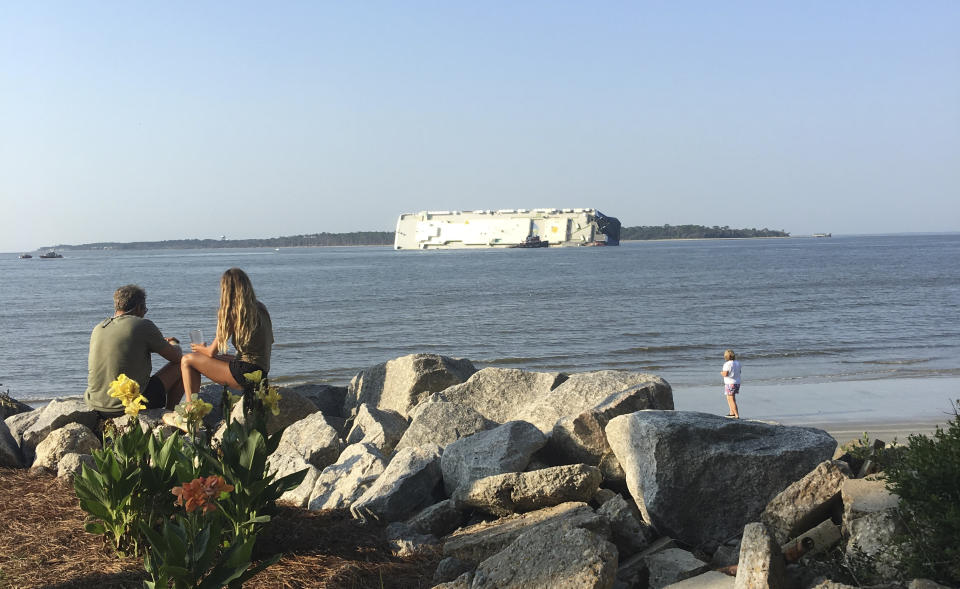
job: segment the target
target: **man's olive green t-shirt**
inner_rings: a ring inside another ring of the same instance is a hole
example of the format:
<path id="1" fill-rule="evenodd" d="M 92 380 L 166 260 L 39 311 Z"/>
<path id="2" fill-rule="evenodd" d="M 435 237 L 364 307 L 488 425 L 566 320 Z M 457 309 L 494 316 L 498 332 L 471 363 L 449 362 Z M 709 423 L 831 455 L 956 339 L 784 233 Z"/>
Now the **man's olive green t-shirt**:
<path id="1" fill-rule="evenodd" d="M 152 321 L 132 315 L 121 315 L 106 319 L 93 328 L 90 340 L 88 363 L 88 386 L 84 395 L 86 403 L 92 409 L 104 412 L 122 412 L 124 408 L 120 400 L 109 395 L 110 384 L 122 373 L 138 383 L 142 394 L 151 375 L 151 355 L 167 348 L 171 345 L 164 339 L 160 331 Z"/>

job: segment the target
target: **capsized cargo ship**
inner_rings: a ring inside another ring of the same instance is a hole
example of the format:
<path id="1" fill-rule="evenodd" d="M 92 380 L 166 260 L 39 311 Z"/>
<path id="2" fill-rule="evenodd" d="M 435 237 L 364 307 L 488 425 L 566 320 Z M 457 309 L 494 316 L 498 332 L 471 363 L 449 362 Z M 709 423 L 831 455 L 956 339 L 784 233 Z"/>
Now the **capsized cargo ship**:
<path id="1" fill-rule="evenodd" d="M 595 209 L 584 208 L 552 209 L 541 208 L 461 211 L 431 211 L 403 214 L 398 217 L 394 249 L 446 249 L 522 247 L 535 237 L 551 246 L 619 246 L 621 224 L 617 218 L 607 216 Z"/>

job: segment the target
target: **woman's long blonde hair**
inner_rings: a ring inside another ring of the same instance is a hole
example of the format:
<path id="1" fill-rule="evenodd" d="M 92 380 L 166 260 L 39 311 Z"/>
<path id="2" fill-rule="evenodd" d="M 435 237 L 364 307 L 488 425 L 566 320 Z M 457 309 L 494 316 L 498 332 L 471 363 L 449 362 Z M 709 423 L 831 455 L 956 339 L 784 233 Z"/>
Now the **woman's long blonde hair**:
<path id="1" fill-rule="evenodd" d="M 249 342 L 254 331 L 259 325 L 258 303 L 250 280 L 244 271 L 238 268 L 231 268 L 222 275 L 221 280 L 220 306 L 218 312 L 217 332 L 216 341 L 220 353 L 226 353 L 228 338 L 233 337 L 235 347 L 242 348 Z"/>

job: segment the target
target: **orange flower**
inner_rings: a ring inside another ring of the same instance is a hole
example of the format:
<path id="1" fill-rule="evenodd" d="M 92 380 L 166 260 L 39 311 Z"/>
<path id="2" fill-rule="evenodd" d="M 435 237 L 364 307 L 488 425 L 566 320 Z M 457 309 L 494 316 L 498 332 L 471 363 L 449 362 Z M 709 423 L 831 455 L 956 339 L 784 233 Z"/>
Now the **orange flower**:
<path id="1" fill-rule="evenodd" d="M 174 487 L 171 492 L 178 497 L 175 505 L 183 505 L 188 513 L 201 508 L 205 514 L 216 509 L 216 500 L 226 498 L 227 494 L 235 488 L 231 485 L 227 484 L 222 476 L 214 475 L 205 478 L 199 477 L 178 487 Z"/>

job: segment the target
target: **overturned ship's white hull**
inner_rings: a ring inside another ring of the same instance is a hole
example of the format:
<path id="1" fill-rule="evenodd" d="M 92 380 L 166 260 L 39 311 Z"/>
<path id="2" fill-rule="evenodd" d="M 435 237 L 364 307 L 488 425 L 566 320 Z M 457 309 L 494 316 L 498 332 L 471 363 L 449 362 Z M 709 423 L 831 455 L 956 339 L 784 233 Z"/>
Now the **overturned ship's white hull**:
<path id="1" fill-rule="evenodd" d="M 440 211 L 403 214 L 398 219 L 395 237 L 395 249 L 440 249 L 514 247 L 524 244 L 528 237 L 538 237 L 552 246 L 603 245 L 619 245 L 620 222 L 615 218 L 606 216 L 595 209 L 515 209 L 517 210 Z"/>

